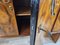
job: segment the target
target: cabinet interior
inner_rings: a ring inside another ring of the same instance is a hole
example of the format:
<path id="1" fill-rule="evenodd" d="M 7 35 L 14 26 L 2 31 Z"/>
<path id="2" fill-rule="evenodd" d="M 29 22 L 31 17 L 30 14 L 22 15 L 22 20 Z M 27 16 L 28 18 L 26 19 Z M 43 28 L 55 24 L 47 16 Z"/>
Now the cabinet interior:
<path id="1" fill-rule="evenodd" d="M 20 35 L 24 35 L 25 36 L 30 35 L 30 19 L 31 13 L 30 4 L 30 0 L 13 0 L 14 7 L 16 16 L 17 24 L 18 26 L 18 30 Z"/>

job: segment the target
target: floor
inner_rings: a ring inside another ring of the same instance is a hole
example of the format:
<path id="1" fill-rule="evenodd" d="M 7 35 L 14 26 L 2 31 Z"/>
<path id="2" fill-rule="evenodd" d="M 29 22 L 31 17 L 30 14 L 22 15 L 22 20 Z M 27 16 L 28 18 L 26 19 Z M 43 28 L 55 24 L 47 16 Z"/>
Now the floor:
<path id="1" fill-rule="evenodd" d="M 10 38 L 3 38 L 1 39 L 0 37 L 0 45 L 30 45 L 30 36 L 23 36 L 25 37 L 21 36 L 20 37 Z"/>

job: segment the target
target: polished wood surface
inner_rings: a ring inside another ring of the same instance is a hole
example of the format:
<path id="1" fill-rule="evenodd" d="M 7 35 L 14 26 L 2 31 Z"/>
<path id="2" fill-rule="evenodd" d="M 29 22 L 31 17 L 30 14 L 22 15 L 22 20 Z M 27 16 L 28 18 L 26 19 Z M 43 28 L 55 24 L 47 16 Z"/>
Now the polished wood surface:
<path id="1" fill-rule="evenodd" d="M 45 30 L 50 32 L 59 32 L 60 31 L 60 11 L 59 10 L 60 10 L 60 0 L 55 0 L 54 15 L 51 14 L 51 4 L 52 4 L 52 0 L 40 0 L 40 5 L 39 5 L 39 14 L 38 13 L 37 32 L 36 33 L 37 35 L 36 35 L 36 41 L 39 35 L 38 31 L 39 32 L 38 27 L 39 27 Z M 57 38 L 54 38 L 54 37 L 56 37 L 57 35 L 53 35 L 53 37 L 54 39 L 51 40 L 55 40 L 56 39 L 57 40 Z M 46 33 L 45 33 L 46 36 Z M 59 12 L 59 14 L 58 13 Z M 59 15 L 57 16 L 57 15 Z M 56 19 L 56 18 L 58 18 Z M 58 37 L 59 37 L 59 36 Z M 37 42 L 37 41 L 36 42 Z"/>
<path id="2" fill-rule="evenodd" d="M 14 11 L 13 4 L 12 0 L 8 1 L 10 2 L 5 2 L 5 0 L 1 0 L 0 3 L 0 37 L 15 36 L 18 36 L 18 30 L 16 20 Z"/>
<path id="3" fill-rule="evenodd" d="M 51 0 L 47 0 L 47 2 L 46 0 L 44 4 L 44 0 L 41 6 L 40 4 L 40 6 L 39 10 L 40 8 L 38 18 L 38 24 L 36 25 L 40 26 L 41 24 L 41 28 L 42 27 L 46 30 L 50 30 L 51 31 L 52 26 L 54 22 L 57 15 L 57 13 L 59 9 L 59 5 L 56 5 L 54 10 L 55 14 L 53 17 L 51 14 L 51 8 L 50 10 L 51 4 Z"/>

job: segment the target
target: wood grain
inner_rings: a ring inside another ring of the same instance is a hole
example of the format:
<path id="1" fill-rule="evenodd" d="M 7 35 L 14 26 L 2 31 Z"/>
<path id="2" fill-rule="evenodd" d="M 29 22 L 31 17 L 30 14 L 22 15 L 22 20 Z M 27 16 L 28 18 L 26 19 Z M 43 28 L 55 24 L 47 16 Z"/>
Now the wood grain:
<path id="1" fill-rule="evenodd" d="M 52 0 L 42 0 L 44 1 L 40 0 L 39 10 L 37 23 L 37 30 L 36 35 L 37 33 L 36 39 L 37 40 L 37 38 L 38 38 L 40 33 L 38 33 L 39 31 L 38 32 L 38 27 L 39 27 L 47 31 L 50 31 L 50 33 L 53 26 L 53 32 L 54 31 L 58 31 L 56 32 L 60 31 L 60 14 L 59 12 L 58 18 L 55 23 L 55 25 L 54 22 L 55 20 L 59 9 L 60 7 L 60 0 L 55 0 L 55 4 L 54 11 L 55 15 L 52 15 L 51 12 L 51 6 Z M 53 25 L 54 24 L 54 28 Z M 56 36 L 52 36 L 54 37 Z M 46 33 L 45 32 L 45 34 L 46 34 Z M 59 36 L 58 35 L 58 37 L 59 37 Z M 55 39 L 56 39 L 57 38 L 55 38 Z M 53 39 L 52 38 L 52 40 L 53 40 Z M 37 42 L 37 41 L 36 41 L 36 42 Z"/>
<path id="2" fill-rule="evenodd" d="M 10 0 L 10 2 L 9 3 L 5 3 L 1 0 L 0 5 L 0 37 L 15 36 L 18 36 L 18 30 L 16 20 L 14 11 L 13 4 L 12 0 Z"/>

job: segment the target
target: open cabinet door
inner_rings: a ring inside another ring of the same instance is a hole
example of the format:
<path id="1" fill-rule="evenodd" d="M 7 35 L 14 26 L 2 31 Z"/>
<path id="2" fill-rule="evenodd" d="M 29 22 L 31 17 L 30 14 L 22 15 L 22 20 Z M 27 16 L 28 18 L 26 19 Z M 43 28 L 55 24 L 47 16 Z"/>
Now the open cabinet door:
<path id="1" fill-rule="evenodd" d="M 52 40 L 53 42 L 57 42 L 58 38 L 59 40 L 60 28 L 60 0 L 40 0 L 39 9 L 38 19 L 37 23 L 36 36 L 35 45 L 41 45 L 39 44 L 43 45 L 47 43 L 45 42 L 49 42 L 49 40 Z M 47 38 L 49 39 L 46 39 Z"/>
<path id="2" fill-rule="evenodd" d="M 9 36 L 7 37 L 14 36 L 18 36 L 18 32 L 16 20 L 14 11 L 13 4 L 13 0 L 0 0 L 0 37 L 5 37 Z"/>

